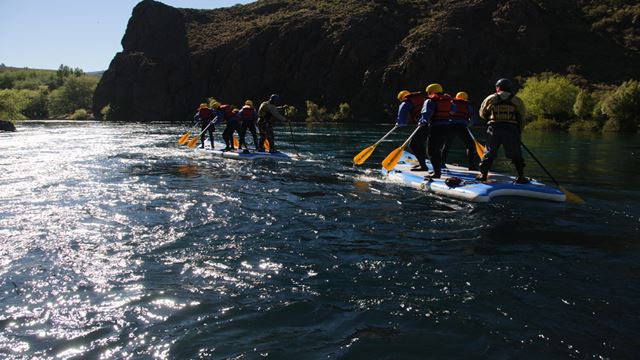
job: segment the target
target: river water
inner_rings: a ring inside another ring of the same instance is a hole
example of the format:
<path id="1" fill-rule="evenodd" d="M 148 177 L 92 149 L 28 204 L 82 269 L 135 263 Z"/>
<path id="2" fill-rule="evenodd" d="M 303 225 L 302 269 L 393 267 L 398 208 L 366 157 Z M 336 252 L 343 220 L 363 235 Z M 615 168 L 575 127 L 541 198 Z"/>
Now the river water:
<path id="1" fill-rule="evenodd" d="M 523 140 L 563 185 L 586 200 L 584 206 L 509 198 L 486 204 L 471 204 L 381 182 L 378 163 L 408 135 L 410 129 L 403 129 L 383 143 L 363 167 L 353 168 L 350 158 L 381 136 L 392 126 L 296 126 L 294 141 L 303 160 L 286 163 L 213 159 L 176 144 L 184 129 L 170 124 L 107 124 L 96 122 L 25 122 L 16 133 L 0 133 L 0 358 L 238 358 L 347 359 L 482 358 L 636 358 L 640 333 L 640 181 L 640 136 L 609 135 L 527 134 Z M 292 138 L 285 128 L 277 128 L 283 150 L 294 152 Z M 538 167 L 528 158 L 527 175 L 548 181 Z M 507 161 L 498 161 L 498 170 L 512 171 Z M 462 161 L 462 153 L 456 149 L 448 159 Z"/>

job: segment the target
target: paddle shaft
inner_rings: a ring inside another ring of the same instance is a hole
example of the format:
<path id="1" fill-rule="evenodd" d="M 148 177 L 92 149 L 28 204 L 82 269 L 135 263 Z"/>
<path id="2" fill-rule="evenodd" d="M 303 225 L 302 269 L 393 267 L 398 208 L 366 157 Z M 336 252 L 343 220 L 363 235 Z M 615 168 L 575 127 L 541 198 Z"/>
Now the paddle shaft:
<path id="1" fill-rule="evenodd" d="M 375 143 L 374 142 L 373 146 L 377 146 L 378 145 L 394 132 L 399 126 L 397 125 L 396 124 L 393 128 L 380 139 Z"/>
<path id="2" fill-rule="evenodd" d="M 213 123 L 213 121 L 210 121 L 209 123 L 202 131 L 198 136 L 199 137 L 203 135 Z"/>
<path id="3" fill-rule="evenodd" d="M 403 145 L 400 147 L 404 149 L 410 142 L 412 139 L 417 133 L 424 125 L 419 125 L 408 138 L 403 144 Z"/>
<path id="4" fill-rule="evenodd" d="M 538 164 L 550 178 L 559 188 L 560 186 L 560 184 L 558 182 L 550 173 L 544 166 L 528 148 L 522 141 L 520 142 L 522 146 L 527 152 Z"/>
<path id="5" fill-rule="evenodd" d="M 296 144 L 294 139 L 293 132 L 291 124 L 291 121 L 288 121 L 289 131 L 290 129 L 290 134 L 292 142 L 293 145 L 297 156 L 300 157 Z"/>

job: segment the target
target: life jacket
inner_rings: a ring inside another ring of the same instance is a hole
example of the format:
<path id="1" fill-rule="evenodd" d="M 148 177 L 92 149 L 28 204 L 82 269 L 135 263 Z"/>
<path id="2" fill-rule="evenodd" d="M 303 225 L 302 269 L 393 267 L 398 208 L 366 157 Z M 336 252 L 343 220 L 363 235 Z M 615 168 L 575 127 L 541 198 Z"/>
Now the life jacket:
<path id="1" fill-rule="evenodd" d="M 411 116 L 412 119 L 416 119 L 420 116 L 422 107 L 424 103 L 426 100 L 425 96 L 420 92 L 413 92 L 415 93 L 411 93 L 405 97 L 405 101 L 407 100 L 411 102 L 412 105 Z"/>
<path id="2" fill-rule="evenodd" d="M 451 116 L 450 112 L 452 107 L 451 96 L 447 94 L 436 94 L 429 96 L 429 99 L 436 103 L 436 109 L 430 121 L 449 120 Z"/>
<path id="3" fill-rule="evenodd" d="M 209 108 L 201 108 L 203 109 L 199 109 L 199 111 L 198 115 L 201 120 L 203 120 L 207 121 L 213 119 L 214 116 Z"/>
<path id="4" fill-rule="evenodd" d="M 272 114 L 271 113 L 268 109 L 269 102 L 267 101 L 266 101 L 262 103 L 261 104 L 258 111 L 258 116 L 259 116 L 261 120 L 267 121 L 271 121 Z"/>
<path id="5" fill-rule="evenodd" d="M 244 105 L 240 111 L 240 115 L 243 120 L 254 120 L 255 118 L 255 111 L 251 106 L 247 105 Z"/>
<path id="6" fill-rule="evenodd" d="M 221 105 L 219 109 L 223 111 L 224 111 L 224 116 L 225 120 L 228 120 L 233 118 L 235 114 L 234 115 L 232 106 L 227 104 L 223 104 L 225 105 Z"/>
<path id="7" fill-rule="evenodd" d="M 487 108 L 489 112 L 489 119 L 488 124 L 499 123 L 506 123 L 519 124 L 520 120 L 520 115 L 517 107 L 512 101 L 515 94 L 511 93 L 507 99 L 504 99 L 500 96 L 497 93 L 494 98 Z"/>
<path id="8" fill-rule="evenodd" d="M 451 116 L 450 114 L 452 120 L 462 120 L 469 121 L 470 117 L 469 107 L 468 105 L 468 101 L 460 99 L 454 99 L 453 98 L 452 103 L 456 105 L 456 112 L 451 113 Z"/>

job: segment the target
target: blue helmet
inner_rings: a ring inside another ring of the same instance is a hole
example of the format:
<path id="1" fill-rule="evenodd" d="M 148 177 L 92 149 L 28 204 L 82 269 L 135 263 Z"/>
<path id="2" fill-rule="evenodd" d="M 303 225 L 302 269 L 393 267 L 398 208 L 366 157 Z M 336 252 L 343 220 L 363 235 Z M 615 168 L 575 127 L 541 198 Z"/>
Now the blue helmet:
<path id="1" fill-rule="evenodd" d="M 272 94 L 269 99 L 269 103 L 270 102 L 274 104 L 280 104 L 281 102 L 281 97 L 277 94 Z"/>
<path id="2" fill-rule="evenodd" d="M 508 79 L 504 78 L 500 78 L 496 83 L 495 86 L 500 88 L 500 90 L 510 92 L 513 90 L 513 86 L 512 82 Z"/>

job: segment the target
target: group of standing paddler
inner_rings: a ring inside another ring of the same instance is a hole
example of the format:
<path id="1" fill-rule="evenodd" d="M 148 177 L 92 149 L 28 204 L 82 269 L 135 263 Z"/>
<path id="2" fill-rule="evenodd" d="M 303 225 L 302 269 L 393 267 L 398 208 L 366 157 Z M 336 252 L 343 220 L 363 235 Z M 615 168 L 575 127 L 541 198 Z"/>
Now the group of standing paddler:
<path id="1" fill-rule="evenodd" d="M 516 183 L 524 184 L 530 182 L 524 175 L 525 165 L 520 145 L 525 110 L 522 100 L 515 96 L 513 84 L 510 80 L 504 78 L 497 81 L 495 88 L 496 92 L 484 99 L 477 114 L 470 103 L 466 91 L 458 92 L 454 98 L 444 92 L 443 87 L 436 83 L 427 86 L 425 92 L 411 92 L 404 90 L 398 93 L 399 106 L 396 126 L 405 126 L 410 119 L 417 120 L 418 126 L 409 145 L 418 162 L 411 171 L 427 171 L 426 159 L 428 155 L 434 170 L 428 174 L 427 179 L 441 178 L 441 169 L 445 167 L 446 158 L 450 146 L 455 138 L 460 138 L 466 147 L 469 170 L 480 171 L 477 180 L 486 181 L 490 169 L 500 147 L 504 145 L 506 157 L 512 160 L 517 172 Z M 486 148 L 479 161 L 475 149 L 475 140 L 468 126 L 478 124 L 478 112 L 480 118 L 486 121 L 488 138 Z"/>
<path id="2" fill-rule="evenodd" d="M 274 120 L 289 121 L 280 113 L 283 108 L 280 96 L 276 94 L 272 94 L 269 99 L 263 102 L 256 111 L 251 100 L 246 100 L 242 108 L 238 109 L 228 104 L 222 104 L 216 101 L 211 104 L 211 109 L 207 103 L 201 103 L 194 117 L 195 124 L 199 123 L 202 129 L 201 138 L 201 148 L 205 147 L 206 134 L 208 134 L 212 150 L 215 146 L 213 134 L 217 125 L 225 124 L 222 134 L 225 145 L 224 151 L 235 150 L 234 141 L 234 133 L 237 133 L 239 141 L 237 145 L 238 150 L 243 149 L 245 153 L 249 151 L 245 139 L 247 131 L 251 133 L 256 151 L 264 152 L 268 148 L 269 153 L 275 153 L 273 125 Z"/>

